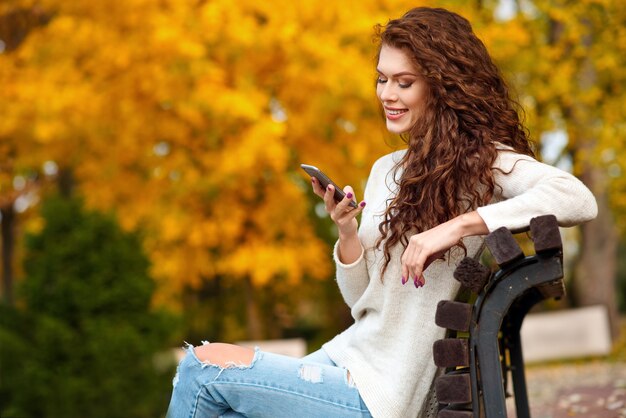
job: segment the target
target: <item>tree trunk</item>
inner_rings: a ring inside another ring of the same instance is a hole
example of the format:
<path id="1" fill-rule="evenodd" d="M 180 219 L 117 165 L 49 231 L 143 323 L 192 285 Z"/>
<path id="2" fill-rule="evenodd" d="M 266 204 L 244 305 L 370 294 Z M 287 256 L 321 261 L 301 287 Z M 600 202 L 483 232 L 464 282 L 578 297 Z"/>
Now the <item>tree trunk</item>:
<path id="1" fill-rule="evenodd" d="M 74 174 L 71 168 L 64 167 L 59 169 L 57 180 L 60 196 L 67 198 L 71 198 L 75 187 L 75 183 Z"/>
<path id="2" fill-rule="evenodd" d="M 251 280 L 248 276 L 244 281 L 246 303 L 247 327 L 248 338 L 254 340 L 259 340 L 264 338 L 263 322 L 261 316 L 257 294 Z"/>
<path id="3" fill-rule="evenodd" d="M 2 264 L 3 300 L 9 305 L 13 305 L 14 301 L 13 290 L 13 256 L 14 248 L 15 226 L 15 213 L 12 203 L 0 209 L 0 212 L 2 216 L 1 225 L 2 255 Z"/>
<path id="4" fill-rule="evenodd" d="M 618 322 L 619 316 L 615 294 L 617 265 L 616 260 L 619 239 L 617 231 L 609 205 L 606 184 L 606 175 L 601 167 L 588 167 L 580 178 L 591 190 L 596 197 L 599 211 L 596 219 L 581 226 L 582 235 L 580 252 L 581 256 L 575 269 L 574 296 L 579 305 L 585 306 L 596 305 L 604 305 L 608 309 L 612 335 L 615 339 L 618 334 Z"/>
<path id="5" fill-rule="evenodd" d="M 619 242 L 619 237 L 610 207 L 607 189 L 609 181 L 605 167 L 592 162 L 583 160 L 580 178 L 589 188 L 596 198 L 598 205 L 598 215 L 596 219 L 582 226 L 581 255 L 575 274 L 575 296 L 581 306 L 604 305 L 608 311 L 612 338 L 617 338 L 619 330 L 619 315 L 616 294 L 617 264 L 616 260 Z M 579 142 L 578 148 L 584 155 L 591 156 L 597 143 L 596 134 L 591 128 L 600 122 L 591 107 L 581 102 L 575 102 L 573 109 L 569 109 L 572 127 L 577 134 Z M 581 92 L 590 90 L 598 82 L 596 69 L 589 53 L 581 63 L 577 78 L 578 86 Z M 589 28 L 589 33 L 582 36 L 581 41 L 585 48 L 591 49 L 593 42 L 593 26 L 584 16 L 581 21 Z"/>

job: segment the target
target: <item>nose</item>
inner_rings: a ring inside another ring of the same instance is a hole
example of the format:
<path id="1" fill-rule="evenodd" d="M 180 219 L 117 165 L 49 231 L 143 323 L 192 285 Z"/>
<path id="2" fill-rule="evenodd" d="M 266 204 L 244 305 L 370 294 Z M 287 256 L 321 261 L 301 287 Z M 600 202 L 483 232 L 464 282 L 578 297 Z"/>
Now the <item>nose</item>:
<path id="1" fill-rule="evenodd" d="M 383 84 L 379 84 L 379 99 L 383 102 L 392 102 L 397 100 L 398 98 L 397 94 L 391 82 L 387 80 L 387 82 Z"/>

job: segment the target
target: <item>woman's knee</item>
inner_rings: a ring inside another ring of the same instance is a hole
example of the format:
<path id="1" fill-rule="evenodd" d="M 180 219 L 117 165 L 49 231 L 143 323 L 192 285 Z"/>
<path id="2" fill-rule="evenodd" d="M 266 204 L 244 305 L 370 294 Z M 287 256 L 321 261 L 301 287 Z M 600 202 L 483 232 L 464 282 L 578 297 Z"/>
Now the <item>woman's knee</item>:
<path id="1" fill-rule="evenodd" d="M 194 348 L 195 355 L 200 361 L 216 365 L 222 367 L 235 366 L 248 366 L 252 363 L 255 353 L 252 349 L 231 344 L 219 343 L 211 343 Z"/>

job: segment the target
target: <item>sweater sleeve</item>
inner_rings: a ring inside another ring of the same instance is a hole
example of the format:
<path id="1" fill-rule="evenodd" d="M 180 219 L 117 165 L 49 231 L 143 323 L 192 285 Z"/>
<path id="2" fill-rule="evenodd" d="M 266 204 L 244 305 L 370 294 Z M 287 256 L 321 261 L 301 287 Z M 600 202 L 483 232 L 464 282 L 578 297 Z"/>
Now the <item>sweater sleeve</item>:
<path id="1" fill-rule="evenodd" d="M 336 266 L 336 278 L 340 292 L 347 305 L 351 308 L 359 299 L 368 287 L 370 280 L 367 264 L 367 256 L 363 246 L 363 235 L 368 233 L 363 230 L 363 220 L 367 217 L 373 216 L 371 207 L 373 202 L 375 192 L 372 188 L 380 187 L 381 173 L 386 175 L 385 166 L 381 163 L 384 157 L 374 163 L 371 170 L 366 184 L 364 190 L 364 199 L 368 204 L 363 210 L 359 230 L 359 238 L 361 242 L 361 254 L 357 260 L 350 264 L 345 264 L 340 261 L 339 256 L 339 241 L 336 242 L 333 251 L 333 256 Z"/>
<path id="2" fill-rule="evenodd" d="M 338 240 L 333 251 L 333 255 L 336 265 L 336 278 L 340 292 L 347 305 L 351 308 L 365 291 L 369 283 L 369 277 L 363 249 L 361 245 L 361 255 L 356 261 L 350 264 L 345 264 L 340 261 L 338 255 Z"/>
<path id="3" fill-rule="evenodd" d="M 531 157 L 506 150 L 500 150 L 496 160 L 494 170 L 495 189 L 493 203 L 476 209 L 491 232 L 503 226 L 513 230 L 525 228 L 530 223 L 530 219 L 541 215 L 554 214 L 560 226 L 571 226 L 594 219 L 597 214 L 597 206 L 595 198 L 590 191 L 582 182 L 572 175 L 562 170 L 540 162 Z"/>

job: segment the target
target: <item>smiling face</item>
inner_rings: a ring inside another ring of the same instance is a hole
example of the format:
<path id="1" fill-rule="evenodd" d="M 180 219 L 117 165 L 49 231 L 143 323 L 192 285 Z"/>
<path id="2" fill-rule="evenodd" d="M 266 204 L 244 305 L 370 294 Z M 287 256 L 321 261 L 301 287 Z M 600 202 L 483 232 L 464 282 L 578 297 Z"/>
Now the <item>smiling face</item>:
<path id="1" fill-rule="evenodd" d="M 426 82 L 409 59 L 404 50 L 385 45 L 383 45 L 380 51 L 377 69 L 378 74 L 377 85 L 377 95 L 383 106 L 386 118 L 386 125 L 388 130 L 393 133 L 400 134 L 406 132 L 418 121 L 426 99 L 428 86 Z"/>

